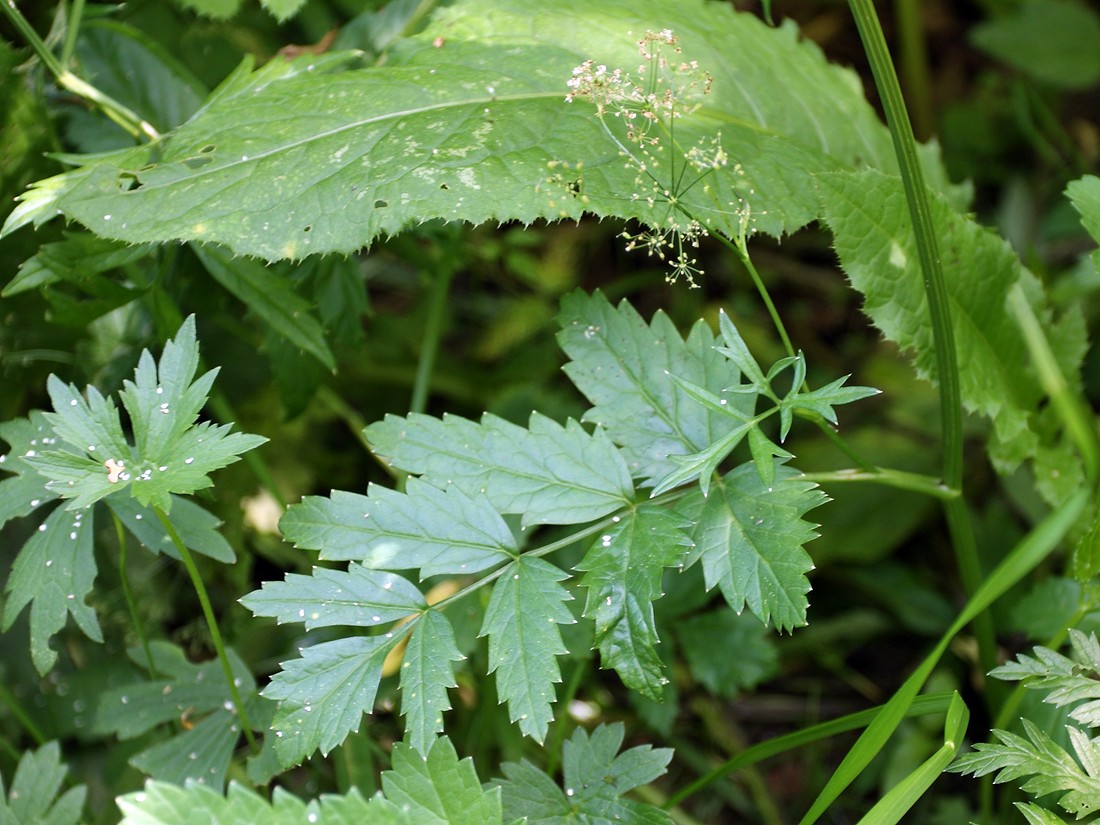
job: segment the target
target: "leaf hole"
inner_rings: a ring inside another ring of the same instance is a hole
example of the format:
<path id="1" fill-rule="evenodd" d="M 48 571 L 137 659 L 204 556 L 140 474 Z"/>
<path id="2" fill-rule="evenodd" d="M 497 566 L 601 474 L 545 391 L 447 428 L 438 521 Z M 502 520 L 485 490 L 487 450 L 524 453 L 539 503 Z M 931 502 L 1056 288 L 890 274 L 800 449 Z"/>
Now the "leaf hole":
<path id="1" fill-rule="evenodd" d="M 377 199 L 374 203 L 374 208 L 378 209 L 381 208 L 385 208 L 389 205 L 387 201 L 382 199 Z"/>

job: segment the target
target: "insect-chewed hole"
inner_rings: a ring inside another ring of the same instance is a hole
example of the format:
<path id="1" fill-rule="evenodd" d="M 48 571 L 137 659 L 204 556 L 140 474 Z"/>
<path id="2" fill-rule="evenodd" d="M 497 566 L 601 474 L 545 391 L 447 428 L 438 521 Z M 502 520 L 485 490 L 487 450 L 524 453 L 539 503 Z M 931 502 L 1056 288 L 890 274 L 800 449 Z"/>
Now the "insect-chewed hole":
<path id="1" fill-rule="evenodd" d="M 382 199 L 379 199 L 374 202 L 374 208 L 385 208 L 389 205 L 387 201 Z"/>

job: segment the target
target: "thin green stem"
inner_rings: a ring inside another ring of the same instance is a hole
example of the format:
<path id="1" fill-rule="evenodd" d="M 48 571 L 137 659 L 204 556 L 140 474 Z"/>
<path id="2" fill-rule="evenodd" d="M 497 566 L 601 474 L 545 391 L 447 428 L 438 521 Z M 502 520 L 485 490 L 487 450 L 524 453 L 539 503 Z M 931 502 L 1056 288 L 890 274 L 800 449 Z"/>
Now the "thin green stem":
<path id="1" fill-rule="evenodd" d="M 127 543 L 124 529 L 121 521 L 116 513 L 111 510 L 114 525 L 119 548 L 119 564 L 120 580 L 131 619 L 132 624 L 141 644 L 145 658 L 147 669 L 151 678 L 158 678 L 150 647 L 131 587 L 127 566 Z"/>
<path id="2" fill-rule="evenodd" d="M 716 235 L 720 242 L 725 245 L 735 253 L 745 267 L 765 307 L 780 338 L 787 355 L 793 357 L 796 353 L 783 321 L 758 271 L 753 263 L 747 247 L 747 236 L 743 230 L 736 239 L 731 239 L 721 234 Z"/>
<path id="3" fill-rule="evenodd" d="M 155 128 L 126 106 L 70 72 L 62 62 L 55 56 L 18 9 L 13 0 L 0 0 L 0 9 L 26 40 L 60 87 L 72 92 L 98 106 L 108 117 L 136 139 L 144 138 L 155 141 L 160 135 Z"/>
<path id="4" fill-rule="evenodd" d="M 950 314 L 950 304 L 928 198 L 912 129 L 891 59 L 872 0 L 850 0 L 850 4 L 884 108 L 898 162 L 921 266 L 933 337 L 939 386 L 942 435 L 943 481 L 950 488 L 962 491 L 964 463 L 963 458 L 963 420 L 957 354 Z M 944 510 L 964 591 L 970 596 L 981 586 L 982 576 L 970 518 L 962 497 L 945 500 Z M 983 615 L 974 622 L 982 667 L 987 670 L 996 665 L 996 650 L 991 617 Z"/>
<path id="5" fill-rule="evenodd" d="M 5 683 L 0 679 L 0 704 L 10 712 L 24 729 L 35 741 L 40 746 L 46 744 L 49 739 L 26 711 L 18 699 Z M 19 754 L 15 753 L 17 759 Z"/>
<path id="6" fill-rule="evenodd" d="M 73 0 L 67 24 L 60 60 L 60 64 L 66 69 L 70 69 L 75 51 L 75 47 L 83 15 L 85 0 Z"/>
<path id="7" fill-rule="evenodd" d="M 261 485 L 285 511 L 288 503 L 280 490 L 272 472 L 259 452 L 251 449 L 242 456 L 244 461 Z M 217 419 L 224 423 L 230 423 L 238 420 L 233 408 L 223 392 L 214 388 L 209 396 L 208 405 Z"/>
<path id="8" fill-rule="evenodd" d="M 923 4 L 916 0 L 895 0 L 895 18 L 897 25 L 900 62 L 916 133 L 923 141 L 933 136 L 934 121 L 929 70 L 921 9 Z"/>
<path id="9" fill-rule="evenodd" d="M 453 267 L 444 264 L 432 276 L 428 313 L 421 351 L 410 406 L 410 412 L 421 413 L 425 411 L 430 388 L 432 375 L 441 337 L 453 273 Z"/>
<path id="10" fill-rule="evenodd" d="M 958 490 L 947 487 L 939 478 L 898 470 L 882 468 L 876 468 L 869 471 L 861 469 L 850 469 L 802 474 L 799 478 L 823 484 L 835 483 L 868 482 L 924 494 L 945 501 L 959 498 L 961 494 Z"/>
<path id="11" fill-rule="evenodd" d="M 566 710 L 578 691 L 583 677 L 587 670 L 588 663 L 586 659 L 578 659 L 571 673 L 565 689 L 558 701 L 559 707 L 563 708 L 563 712 L 559 714 L 553 725 L 546 746 L 547 762 L 546 771 L 548 775 L 554 776 L 558 767 L 558 760 L 570 716 Z"/>
<path id="12" fill-rule="evenodd" d="M 153 506 L 154 511 L 180 556 L 188 573 L 196 592 L 219 660 L 228 684 L 231 698 L 245 736 L 254 755 L 259 753 L 259 746 L 256 740 L 229 661 L 225 649 L 218 624 L 204 584 L 190 551 L 184 543 L 166 513 L 158 507 Z"/>

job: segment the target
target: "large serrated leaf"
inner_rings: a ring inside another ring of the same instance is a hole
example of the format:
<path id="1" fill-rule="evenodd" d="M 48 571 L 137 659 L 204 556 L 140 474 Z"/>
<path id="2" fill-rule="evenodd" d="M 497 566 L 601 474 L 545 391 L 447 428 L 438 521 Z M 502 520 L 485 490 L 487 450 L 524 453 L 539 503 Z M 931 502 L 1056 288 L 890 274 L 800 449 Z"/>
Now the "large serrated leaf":
<path id="1" fill-rule="evenodd" d="M 732 429 L 732 419 L 697 402 L 672 379 L 672 375 L 717 393 L 740 383 L 740 372 L 714 349 L 716 338 L 703 320 L 695 324 L 685 342 L 665 313 L 659 311 L 648 325 L 626 300 L 614 308 L 599 290 L 591 295 L 577 291 L 563 298 L 559 321 L 562 328 L 556 339 L 571 360 L 563 370 L 594 405 L 583 418 L 598 424 L 620 445 L 633 475 L 648 481 L 659 479 L 678 467 L 668 456 L 697 453 Z M 742 405 L 741 411 L 751 416 L 754 396 L 734 396 L 733 403 Z"/>
<path id="2" fill-rule="evenodd" d="M 680 198 L 683 205 L 734 235 L 740 226 L 739 192 L 750 193 L 754 226 L 777 236 L 813 220 L 818 206 L 806 179 L 818 171 L 871 165 L 895 168 L 888 138 L 852 73 L 827 65 L 819 51 L 789 26 L 771 29 L 749 14 L 735 14 L 724 4 L 659 0 L 641 6 L 629 0 L 607 0 L 596 5 L 580 0 L 480 0 L 442 9 L 428 29 L 390 50 L 384 64 L 360 69 L 355 56 L 343 53 L 270 62 L 257 71 L 237 70 L 187 124 L 155 144 L 87 160 L 84 168 L 38 183 L 8 220 L 5 231 L 63 213 L 103 236 L 133 242 L 180 240 L 213 241 L 270 260 L 357 249 L 377 238 L 430 218 L 471 221 L 576 217 L 584 210 L 658 222 L 667 207 L 635 198 L 637 169 L 626 168 L 589 104 L 563 102 L 573 68 L 587 60 L 633 72 L 639 61 L 637 38 L 647 30 L 674 29 L 683 55 L 714 76 L 704 107 L 677 120 L 676 136 L 681 147 L 717 137 L 736 164 L 711 176 L 709 192 L 698 186 Z M 577 198 L 540 190 L 549 164 L 560 160 L 584 170 Z M 929 178 L 944 183 L 943 173 L 929 163 Z"/>
<path id="3" fill-rule="evenodd" d="M 303 648 L 301 658 L 282 663 L 282 670 L 273 676 L 263 695 L 280 703 L 273 724 L 277 753 L 284 766 L 296 764 L 319 748 L 324 756 L 342 742 L 349 732 L 358 730 L 362 716 L 372 711 L 385 658 L 411 627 L 406 625 L 401 632 L 390 632 L 381 636 L 344 638 Z"/>
<path id="4" fill-rule="evenodd" d="M 659 701 L 667 678 L 655 647 L 659 643 L 652 603 L 662 595 L 661 582 L 665 568 L 682 566 L 693 543 L 684 530 L 691 525 L 672 511 L 650 505 L 641 505 L 622 516 L 596 540 L 576 569 L 585 571 L 580 584 L 588 588 L 585 616 L 594 620 L 596 640 L 604 667 L 614 668 L 628 687 Z"/>
<path id="5" fill-rule="evenodd" d="M 415 474 L 440 487 L 456 487 L 471 497 L 483 496 L 501 513 L 522 515 L 522 525 L 582 523 L 596 519 L 631 503 L 634 488 L 624 459 L 600 428 L 590 435 L 572 419 L 564 427 L 536 412 L 531 417 L 528 430 L 486 412 L 480 424 L 449 414 L 440 419 L 420 414 L 410 414 L 406 419 L 391 415 L 367 428 L 365 433 L 374 450 L 396 467 Z"/>
<path id="6" fill-rule="evenodd" d="M 39 673 L 45 674 L 56 662 L 57 653 L 49 647 L 49 639 L 64 626 L 67 616 L 71 614 L 79 627 L 91 639 L 102 643 L 103 638 L 94 610 L 83 601 L 92 589 L 96 572 L 96 565 L 93 553 L 93 510 L 70 511 L 58 506 L 25 544 L 14 564 L 4 590 L 8 595 L 3 608 L 3 629 L 7 630 L 28 602 L 32 603 L 30 621 L 30 639 L 32 659 Z"/>
<path id="7" fill-rule="evenodd" d="M 417 622 L 404 652 L 401 668 L 401 712 L 406 718 L 406 741 L 420 753 L 426 753 L 432 748 L 437 734 L 443 731 L 443 712 L 451 708 L 446 689 L 456 687 L 452 663 L 465 659 L 458 649 L 453 628 L 444 614 L 437 610 L 427 610 Z"/>
<path id="8" fill-rule="evenodd" d="M 746 464 L 715 480 L 707 497 L 693 490 L 677 507 L 695 526 L 691 534 L 696 546 L 693 556 L 701 559 L 708 590 L 717 585 L 731 607 L 739 613 L 746 605 L 762 621 L 783 631 L 804 624 L 810 586 L 805 574 L 814 566 L 802 545 L 816 537 L 813 526 L 801 518 L 806 512 L 828 500 L 813 483 L 798 480 L 799 472 L 777 465 L 773 485 L 766 488 L 753 464 Z"/>
<path id="9" fill-rule="evenodd" d="M 566 573 L 545 560 L 524 555 L 515 561 L 495 583 L 480 634 L 489 636 L 489 671 L 496 673 L 497 694 L 507 703 L 511 720 L 518 723 L 523 733 L 542 743 L 553 716 L 550 707 L 555 698 L 553 684 L 560 681 L 560 671 L 555 657 L 567 653 L 557 625 L 574 623 L 575 619 L 564 603 L 573 598 L 559 582 L 568 578 Z"/>
<path id="10" fill-rule="evenodd" d="M 1020 283 L 1036 313 L 1045 322 L 1055 350 L 1078 349 L 1065 337 L 1081 335 L 1072 324 L 1053 324 L 1036 278 L 1022 267 L 1017 256 L 1004 240 L 951 208 L 941 197 L 931 196 L 932 219 L 938 235 L 958 356 L 960 389 L 965 407 L 990 418 L 995 436 L 992 456 L 1004 470 L 1035 454 L 1039 441 L 1031 421 L 1043 396 L 1041 384 L 1035 379 L 1023 335 L 1005 305 L 1012 285 Z M 887 337 L 914 353 L 916 368 L 925 376 L 935 378 L 935 350 L 918 258 L 900 178 L 867 169 L 857 173 L 824 174 L 817 181 L 826 220 L 835 237 L 835 248 L 854 287 L 866 295 L 864 310 Z"/>
<path id="11" fill-rule="evenodd" d="M 443 490 L 416 479 L 409 479 L 405 494 L 372 484 L 366 496 L 335 490 L 330 498 L 310 497 L 289 509 L 279 524 L 284 536 L 300 547 L 320 550 L 322 558 L 334 560 L 358 560 L 368 567 L 382 569 L 419 569 L 421 578 L 443 574 L 461 575 L 475 573 L 508 560 L 518 551 L 514 535 L 484 496 L 469 497 L 459 489 Z"/>

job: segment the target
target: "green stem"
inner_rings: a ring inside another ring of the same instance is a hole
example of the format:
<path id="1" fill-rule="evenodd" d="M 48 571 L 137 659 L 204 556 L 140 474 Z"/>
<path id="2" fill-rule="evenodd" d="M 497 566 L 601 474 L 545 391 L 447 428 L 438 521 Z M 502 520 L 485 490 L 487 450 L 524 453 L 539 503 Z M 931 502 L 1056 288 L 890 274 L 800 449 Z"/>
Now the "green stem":
<path id="1" fill-rule="evenodd" d="M 929 202 L 912 129 L 888 49 L 871 0 L 848 0 L 884 107 L 898 162 L 921 266 L 933 337 L 939 386 L 943 445 L 943 481 L 948 488 L 962 491 L 963 478 L 963 419 L 956 347 L 950 314 L 950 304 Z M 962 496 L 944 501 L 944 510 L 960 576 L 967 596 L 974 594 L 983 582 L 972 525 Z M 996 665 L 996 649 L 991 617 L 983 614 L 974 622 L 982 667 L 988 670 Z"/>
<path id="2" fill-rule="evenodd" d="M 261 485 L 284 510 L 288 506 L 269 467 L 257 450 L 251 450 L 243 454 L 242 458 Z M 211 411 L 217 419 L 224 423 L 231 423 L 239 420 L 226 396 L 220 390 L 214 389 L 209 396 L 208 404 Z"/>
<path id="3" fill-rule="evenodd" d="M 743 230 L 737 238 L 731 239 L 720 234 L 716 236 L 719 241 L 735 252 L 745 267 L 763 303 L 782 342 L 784 349 L 788 356 L 794 357 L 796 352 L 783 322 L 775 305 L 770 296 L 761 276 L 753 263 L 747 247 L 747 236 Z"/>
<path id="4" fill-rule="evenodd" d="M 219 660 L 226 678 L 231 698 L 241 724 L 245 736 L 254 754 L 259 754 L 259 747 L 254 737 L 251 725 L 226 653 L 217 621 L 204 584 L 190 551 L 184 543 L 166 513 L 158 507 L 152 506 L 154 511 L 180 556 L 188 573 L 196 592 Z"/>
<path id="5" fill-rule="evenodd" d="M 127 568 L 127 543 L 122 523 L 117 514 L 111 509 L 112 517 L 119 547 L 119 563 L 120 579 L 125 599 L 134 629 L 137 634 L 145 656 L 147 669 L 151 678 L 157 678 L 157 673 L 146 633 L 132 591 Z"/>
<path id="6" fill-rule="evenodd" d="M 71 66 L 84 9 L 85 0 L 73 0 L 67 24 L 66 32 L 59 63 L 68 70 Z"/>
<path id="7" fill-rule="evenodd" d="M 60 87 L 72 92 L 96 105 L 112 120 L 136 139 L 144 137 L 150 140 L 158 140 L 159 134 L 155 128 L 126 106 L 70 72 L 52 52 L 17 8 L 13 0 L 1 0 L 0 8 L 29 44 Z"/>
<path id="8" fill-rule="evenodd" d="M 850 469 L 801 474 L 799 478 L 823 484 L 830 483 L 869 482 L 900 489 L 922 493 L 944 501 L 956 499 L 961 495 L 959 491 L 948 487 L 939 479 L 924 475 L 898 470 L 882 468 L 876 468 L 870 471 L 859 469 Z"/>
<path id="9" fill-rule="evenodd" d="M 558 701 L 559 707 L 563 708 L 563 712 L 558 715 L 546 744 L 547 764 L 546 771 L 548 775 L 554 776 L 558 767 L 558 759 L 565 737 L 566 728 L 569 718 L 568 708 L 579 689 L 583 677 L 587 670 L 588 663 L 586 659 L 578 659 L 574 667 L 564 691 Z"/>
<path id="10" fill-rule="evenodd" d="M 909 101 L 909 108 L 912 112 L 916 134 L 923 140 L 930 138 L 934 131 L 934 121 L 927 53 L 921 9 L 923 4 L 915 0 L 895 0 L 895 19 L 897 24 L 899 56 Z"/>
<path id="11" fill-rule="evenodd" d="M 421 413 L 426 409 L 432 374 L 441 338 L 445 312 L 453 274 L 453 267 L 444 264 L 434 273 L 430 293 L 430 300 L 422 347 L 410 404 L 410 412 Z"/>
<path id="12" fill-rule="evenodd" d="M 17 698 L 4 682 L 0 679 L 0 705 L 4 706 L 15 718 L 40 747 L 48 742 L 48 738 L 25 710 Z M 18 760 L 19 755 L 17 751 L 15 755 Z M 6 738 L 2 738 L 6 745 Z"/>

